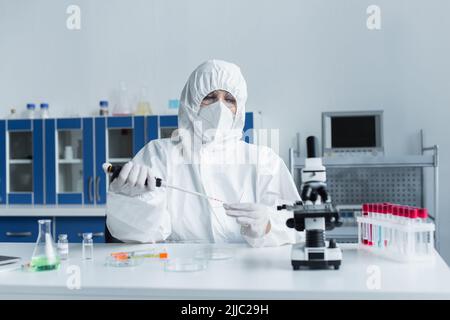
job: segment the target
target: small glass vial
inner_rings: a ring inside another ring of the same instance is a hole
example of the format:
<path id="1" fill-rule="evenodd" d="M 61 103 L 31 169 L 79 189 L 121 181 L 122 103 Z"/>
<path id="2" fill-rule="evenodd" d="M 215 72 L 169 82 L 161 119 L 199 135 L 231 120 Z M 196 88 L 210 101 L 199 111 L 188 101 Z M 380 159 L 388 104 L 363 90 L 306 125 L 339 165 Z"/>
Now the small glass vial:
<path id="1" fill-rule="evenodd" d="M 58 237 L 57 248 L 59 255 L 60 259 L 62 260 L 66 260 L 68 259 L 69 251 L 69 246 L 67 234 L 60 234 Z"/>
<path id="2" fill-rule="evenodd" d="M 29 103 L 26 105 L 27 111 L 27 115 L 28 119 L 34 119 L 35 117 L 35 104 L 31 103 Z"/>
<path id="3" fill-rule="evenodd" d="M 83 236 L 82 245 L 82 259 L 86 261 L 87 260 L 93 260 L 94 256 L 93 248 L 93 244 L 92 233 L 83 233 L 82 236 Z"/>
<path id="4" fill-rule="evenodd" d="M 40 114 L 42 119 L 45 119 L 50 117 L 49 112 L 49 104 L 47 103 L 41 103 L 40 106 L 41 113 Z"/>
<path id="5" fill-rule="evenodd" d="M 7 118 L 10 119 L 16 119 L 17 117 L 16 109 L 15 108 L 11 108 L 10 111 L 10 113 Z"/>
<path id="6" fill-rule="evenodd" d="M 100 116 L 107 116 L 109 115 L 108 102 L 109 101 L 101 100 L 99 103 L 100 108 L 99 111 Z"/>

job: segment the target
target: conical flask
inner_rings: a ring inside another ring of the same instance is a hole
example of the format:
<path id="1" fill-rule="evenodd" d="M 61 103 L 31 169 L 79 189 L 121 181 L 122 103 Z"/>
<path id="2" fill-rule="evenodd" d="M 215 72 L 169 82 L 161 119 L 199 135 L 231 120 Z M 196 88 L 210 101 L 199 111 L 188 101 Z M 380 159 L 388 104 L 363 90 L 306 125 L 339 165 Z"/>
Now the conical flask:
<path id="1" fill-rule="evenodd" d="M 141 89 L 141 93 L 139 98 L 135 114 L 138 115 L 151 115 L 152 113 L 151 105 L 147 97 L 147 91 L 146 87 L 142 87 Z"/>
<path id="2" fill-rule="evenodd" d="M 120 84 L 119 97 L 118 102 L 117 102 L 113 111 L 113 116 L 120 116 L 129 115 L 132 113 L 129 101 L 128 92 L 126 84 L 123 80 Z"/>
<path id="3" fill-rule="evenodd" d="M 31 261 L 31 266 L 32 270 L 37 271 L 53 270 L 58 268 L 60 264 L 60 260 L 57 253 L 56 248 L 51 233 L 51 220 L 38 220 L 39 229 L 39 233 L 38 238 L 36 242 Z"/>

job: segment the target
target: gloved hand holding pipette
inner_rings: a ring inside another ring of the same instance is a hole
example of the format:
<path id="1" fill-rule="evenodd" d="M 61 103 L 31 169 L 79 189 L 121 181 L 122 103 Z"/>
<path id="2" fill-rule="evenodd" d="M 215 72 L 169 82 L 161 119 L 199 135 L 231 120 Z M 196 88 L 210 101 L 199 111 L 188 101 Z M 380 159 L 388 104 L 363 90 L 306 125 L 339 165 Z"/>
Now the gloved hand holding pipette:
<path id="1" fill-rule="evenodd" d="M 205 194 L 175 186 L 169 185 L 160 178 L 155 177 L 151 174 L 151 170 L 149 167 L 132 163 L 134 162 L 129 162 L 122 167 L 120 166 L 113 166 L 109 163 L 104 163 L 103 166 L 104 172 L 111 175 L 111 179 L 110 190 L 114 192 L 120 192 L 121 188 L 128 188 L 128 193 L 132 187 L 135 195 L 141 194 L 150 191 L 154 191 L 156 187 L 164 187 L 169 188 L 204 198 L 214 201 L 224 203 L 224 201 L 214 197 L 209 196 Z"/>
<path id="2" fill-rule="evenodd" d="M 147 192 L 155 190 L 156 186 L 156 181 L 151 172 L 151 169 L 147 166 L 137 164 L 130 161 L 123 166 L 118 169 L 117 173 L 113 172 L 113 166 L 108 163 L 103 164 L 103 168 L 106 173 L 113 173 L 112 180 L 110 186 L 110 190 L 114 192 L 121 192 L 126 190 L 129 194 L 136 196 Z M 116 173 L 117 177 L 114 177 Z"/>

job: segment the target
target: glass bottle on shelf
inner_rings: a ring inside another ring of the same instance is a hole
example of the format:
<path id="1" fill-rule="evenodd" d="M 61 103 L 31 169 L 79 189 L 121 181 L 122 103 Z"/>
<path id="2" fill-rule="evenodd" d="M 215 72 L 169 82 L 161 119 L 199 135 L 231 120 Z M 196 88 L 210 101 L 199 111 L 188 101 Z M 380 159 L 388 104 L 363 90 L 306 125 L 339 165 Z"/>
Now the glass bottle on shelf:
<path id="1" fill-rule="evenodd" d="M 136 111 L 136 115 L 151 115 L 152 113 L 151 105 L 148 98 L 147 94 L 147 90 L 146 87 L 142 87 L 138 102 Z"/>
<path id="2" fill-rule="evenodd" d="M 99 115 L 102 116 L 108 116 L 109 114 L 108 103 L 109 102 L 105 100 L 101 100 L 99 103 L 100 108 L 99 109 Z"/>
<path id="3" fill-rule="evenodd" d="M 116 104 L 113 112 L 113 116 L 121 116 L 128 115 L 132 114 L 129 101 L 128 92 L 125 82 L 122 81 L 120 84 L 119 100 L 117 104 Z"/>
<path id="4" fill-rule="evenodd" d="M 9 116 L 8 114 L 7 119 L 16 119 L 17 117 L 16 109 L 15 108 L 11 108 L 10 111 Z"/>
<path id="5" fill-rule="evenodd" d="M 30 119 L 34 119 L 35 117 L 35 104 L 31 103 L 29 103 L 26 105 L 27 111 L 27 118 Z"/>
<path id="6" fill-rule="evenodd" d="M 51 220 L 47 219 L 43 220 L 38 220 L 39 230 L 38 238 L 36 242 L 35 246 L 31 260 L 31 269 L 35 271 L 40 271 L 53 270 L 59 268 L 60 262 L 51 233 Z"/>
<path id="7" fill-rule="evenodd" d="M 47 103 L 41 103 L 40 106 L 40 115 L 42 119 L 45 119 L 50 117 L 49 112 L 49 104 Z"/>

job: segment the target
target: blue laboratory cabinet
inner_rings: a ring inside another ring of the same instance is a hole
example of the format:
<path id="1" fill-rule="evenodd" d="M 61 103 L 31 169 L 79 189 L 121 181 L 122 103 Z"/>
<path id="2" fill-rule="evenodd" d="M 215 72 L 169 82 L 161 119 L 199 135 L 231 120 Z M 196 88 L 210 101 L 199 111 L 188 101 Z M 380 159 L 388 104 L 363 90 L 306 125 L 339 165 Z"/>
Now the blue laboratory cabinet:
<path id="1" fill-rule="evenodd" d="M 46 199 L 45 203 L 50 205 L 61 204 L 94 204 L 94 163 L 93 118 L 68 118 L 66 119 L 45 119 L 45 162 L 46 184 Z"/>
<path id="2" fill-rule="evenodd" d="M 103 162 L 109 162 L 115 165 L 122 165 L 128 161 L 149 141 L 160 138 L 168 138 L 178 126 L 178 117 L 175 115 L 149 116 L 94 117 L 75 118 L 0 120 L 0 208 L 16 207 L 16 205 L 29 206 L 30 212 L 34 205 L 70 208 L 75 205 L 78 215 L 82 207 L 103 207 L 106 203 L 107 186 L 108 180 L 102 168 Z M 56 242 L 57 235 L 63 233 L 67 234 L 70 242 L 81 242 L 81 233 L 92 232 L 96 242 L 104 242 L 105 216 L 79 216 L 75 213 L 71 216 L 45 217 L 53 220 L 53 228 Z M 38 229 L 37 216 L 9 216 L 6 208 L 0 218 L 0 242 L 36 242 Z M 246 113 L 244 141 L 252 143 L 252 132 L 246 130 L 254 128 L 253 113 Z"/>
<path id="3" fill-rule="evenodd" d="M 46 204 L 101 205 L 106 203 L 107 178 L 102 168 L 102 163 L 109 162 L 115 165 L 122 165 L 131 159 L 145 144 L 145 117 L 107 117 L 85 118 L 51 119 L 45 119 L 45 140 Z"/>
<path id="4" fill-rule="evenodd" d="M 95 118 L 95 146 L 94 150 L 95 158 L 94 167 L 95 171 L 94 190 L 93 196 L 96 204 L 106 204 L 107 179 L 102 167 L 103 163 L 108 162 L 114 165 L 122 165 L 132 159 L 146 143 L 145 130 L 146 125 L 144 116 L 135 116 L 133 117 L 110 117 L 106 118 L 102 117 Z"/>
<path id="5" fill-rule="evenodd" d="M 43 155 L 43 120 L 0 120 L 0 204 L 19 204 L 23 205 L 44 204 L 44 178 Z"/>

